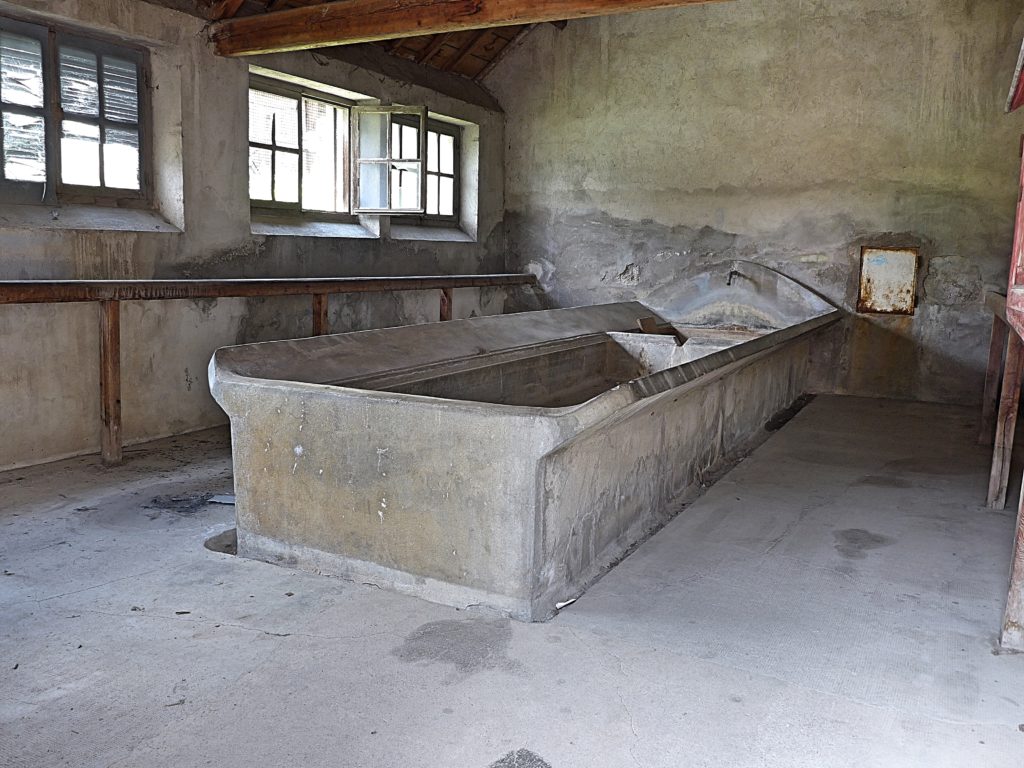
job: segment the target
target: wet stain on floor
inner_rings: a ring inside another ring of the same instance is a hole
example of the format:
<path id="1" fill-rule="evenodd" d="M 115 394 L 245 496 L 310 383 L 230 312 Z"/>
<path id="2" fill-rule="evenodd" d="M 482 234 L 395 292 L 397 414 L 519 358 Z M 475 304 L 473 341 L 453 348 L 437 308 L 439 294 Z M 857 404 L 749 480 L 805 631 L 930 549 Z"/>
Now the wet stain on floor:
<path id="1" fill-rule="evenodd" d="M 466 674 L 495 669 L 514 671 L 520 666 L 507 656 L 512 634 L 511 622 L 508 618 L 492 620 L 443 620 L 424 624 L 408 635 L 403 644 L 392 651 L 392 655 L 409 663 L 422 662 L 449 665 L 457 672 Z"/>
<path id="2" fill-rule="evenodd" d="M 886 488 L 911 488 L 915 487 L 913 483 L 907 479 L 894 476 L 880 475 L 866 475 L 858 481 L 856 485 Z"/>
<path id="3" fill-rule="evenodd" d="M 985 456 L 981 454 L 956 457 L 936 457 L 915 457 L 890 461 L 884 465 L 884 469 L 896 473 L 906 473 L 930 475 L 958 475 L 973 474 L 986 466 L 984 462 Z"/>
<path id="4" fill-rule="evenodd" d="M 534 753 L 526 749 L 520 749 L 514 752 L 510 752 L 499 760 L 491 764 L 488 768 L 551 768 L 550 764 L 545 761 Z"/>
<path id="5" fill-rule="evenodd" d="M 891 544 L 895 541 L 888 537 L 862 529 L 845 529 L 834 533 L 835 541 L 835 549 L 844 557 L 851 559 L 865 559 L 867 551 L 880 548 Z"/>
<path id="6" fill-rule="evenodd" d="M 231 555 L 237 555 L 237 530 L 234 528 L 230 528 L 207 539 L 204 543 L 205 548 L 215 552 Z"/>

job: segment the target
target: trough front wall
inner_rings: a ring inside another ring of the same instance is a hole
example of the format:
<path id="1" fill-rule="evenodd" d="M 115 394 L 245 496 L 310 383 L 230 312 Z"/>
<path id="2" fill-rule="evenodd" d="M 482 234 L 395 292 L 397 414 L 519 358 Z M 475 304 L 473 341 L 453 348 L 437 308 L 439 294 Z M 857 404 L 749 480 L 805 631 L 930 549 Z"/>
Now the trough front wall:
<path id="1" fill-rule="evenodd" d="M 853 0 L 788 2 L 744 0 L 570 22 L 564 30 L 541 24 L 485 81 L 507 112 L 506 217 L 509 268 L 534 270 L 559 306 L 645 298 L 660 288 L 666 291 L 709 263 L 735 258 L 758 260 L 804 282 L 847 310 L 855 310 L 861 245 L 903 245 L 921 248 L 919 304 L 913 317 L 862 316 L 833 330 L 831 358 L 821 368 L 820 388 L 851 393 L 970 404 L 980 401 L 990 318 L 983 305 L 984 289 L 1005 288 L 1024 118 L 1002 111 L 1024 31 L 1024 10 L 1018 0 Z"/>
<path id="2" fill-rule="evenodd" d="M 547 420 L 506 416 L 481 408 L 424 401 L 402 396 L 358 395 L 312 385 L 224 384 L 217 394 L 231 416 L 240 554 L 362 579 L 448 603 L 444 590 L 405 589 L 408 580 L 390 579 L 381 568 L 497 596 L 495 604 L 505 597 L 526 605 L 529 598 L 537 459 L 551 448 Z M 246 552 L 243 542 L 255 535 L 275 544 Z"/>
<path id="3" fill-rule="evenodd" d="M 807 388 L 811 337 L 790 342 L 756 357 L 705 376 L 688 385 L 648 399 L 630 408 L 628 414 L 598 425 L 544 459 L 542 466 L 541 530 L 538 537 L 535 618 L 542 618 L 552 611 L 555 603 L 574 596 L 605 569 L 611 566 L 648 532 L 666 522 L 726 461 L 753 445 L 770 417 L 793 402 Z"/>

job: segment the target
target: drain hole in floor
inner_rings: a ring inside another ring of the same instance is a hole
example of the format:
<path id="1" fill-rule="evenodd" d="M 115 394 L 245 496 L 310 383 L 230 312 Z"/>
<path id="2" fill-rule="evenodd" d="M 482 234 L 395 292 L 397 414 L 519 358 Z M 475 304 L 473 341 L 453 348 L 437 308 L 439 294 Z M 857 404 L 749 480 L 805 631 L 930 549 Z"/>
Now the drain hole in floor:
<path id="1" fill-rule="evenodd" d="M 232 555 L 237 555 L 237 532 L 235 528 L 231 528 L 213 536 L 205 541 L 204 546 L 211 551 Z"/>

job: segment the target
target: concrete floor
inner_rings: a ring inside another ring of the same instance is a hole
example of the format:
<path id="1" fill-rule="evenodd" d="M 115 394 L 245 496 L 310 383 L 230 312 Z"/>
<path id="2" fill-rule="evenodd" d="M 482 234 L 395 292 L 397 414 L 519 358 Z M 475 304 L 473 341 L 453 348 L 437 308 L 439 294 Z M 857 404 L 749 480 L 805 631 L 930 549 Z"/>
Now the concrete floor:
<path id="1" fill-rule="evenodd" d="M 232 489 L 228 451 L 221 431 L 164 441 L 133 452 L 126 466 L 105 471 L 90 457 L 0 475 L 0 766 L 372 766 L 435 767 L 808 766 L 1013 766 L 1024 765 L 1024 655 L 998 655 L 994 645 L 1005 593 L 1013 515 L 983 509 L 988 451 L 973 444 L 975 412 L 951 407 L 843 398 L 819 398 L 551 623 L 526 625 L 205 550 L 205 538 L 230 526 L 233 508 L 189 501 Z"/>

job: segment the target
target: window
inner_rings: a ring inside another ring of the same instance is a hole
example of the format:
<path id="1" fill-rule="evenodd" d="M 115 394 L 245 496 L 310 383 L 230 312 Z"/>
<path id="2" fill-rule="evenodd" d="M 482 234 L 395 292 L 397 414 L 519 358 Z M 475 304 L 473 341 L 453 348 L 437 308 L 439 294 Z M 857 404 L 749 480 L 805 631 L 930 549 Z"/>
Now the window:
<path id="1" fill-rule="evenodd" d="M 142 51 L 76 35 L 54 28 L 0 18 L 0 193 L 5 201 L 55 204 L 59 202 L 126 201 L 143 199 L 147 180 L 143 91 L 145 55 Z"/>
<path id="2" fill-rule="evenodd" d="M 372 213 L 416 217 L 419 223 L 457 223 L 459 218 L 460 126 L 428 119 L 423 107 L 367 106 L 348 100 L 360 98 L 357 94 L 333 95 L 307 81 L 276 79 L 262 70 L 252 78 L 249 94 L 250 199 L 255 210 L 291 211 L 316 218 Z"/>
<path id="3" fill-rule="evenodd" d="M 459 217 L 460 181 L 460 129 L 456 126 L 435 121 L 429 121 L 427 133 L 427 189 L 426 216 L 457 221 Z"/>
<path id="4" fill-rule="evenodd" d="M 249 89 L 249 113 L 250 197 L 254 206 L 326 213 L 349 213 L 348 160 L 349 110 L 346 106 L 272 84 L 262 84 Z"/>
<path id="5" fill-rule="evenodd" d="M 431 119 L 427 121 L 426 141 L 425 198 L 424 212 L 418 223 L 458 223 L 459 214 L 460 126 Z M 403 148 L 419 140 L 419 127 L 410 121 L 398 119 L 392 126 L 392 143 L 404 142 Z"/>

